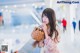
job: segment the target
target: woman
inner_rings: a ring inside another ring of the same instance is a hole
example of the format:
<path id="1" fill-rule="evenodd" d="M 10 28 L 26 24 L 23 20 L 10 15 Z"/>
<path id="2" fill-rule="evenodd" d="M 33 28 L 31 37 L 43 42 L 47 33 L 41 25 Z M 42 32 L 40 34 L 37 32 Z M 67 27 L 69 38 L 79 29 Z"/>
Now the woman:
<path id="1" fill-rule="evenodd" d="M 80 30 L 80 19 L 79 21 L 79 32 Z"/>
<path id="2" fill-rule="evenodd" d="M 66 30 L 67 23 L 66 19 L 63 18 L 62 22 L 63 26 L 63 32 L 67 31 Z"/>
<path id="3" fill-rule="evenodd" d="M 42 47 L 43 45 L 44 49 L 43 53 L 59 53 L 58 49 L 57 48 L 57 44 L 59 41 L 58 30 L 57 32 L 56 25 L 56 19 L 54 10 L 51 9 L 51 8 L 47 8 L 43 11 L 42 16 L 42 24 L 43 22 L 42 26 L 41 26 L 45 34 L 45 36 L 44 40 L 43 40 L 39 42 L 38 43 L 39 47 Z M 36 45 L 36 44 L 35 43 L 35 45 Z"/>
<path id="4" fill-rule="evenodd" d="M 75 17 L 72 23 L 74 31 L 75 34 L 76 26 L 76 22 Z"/>

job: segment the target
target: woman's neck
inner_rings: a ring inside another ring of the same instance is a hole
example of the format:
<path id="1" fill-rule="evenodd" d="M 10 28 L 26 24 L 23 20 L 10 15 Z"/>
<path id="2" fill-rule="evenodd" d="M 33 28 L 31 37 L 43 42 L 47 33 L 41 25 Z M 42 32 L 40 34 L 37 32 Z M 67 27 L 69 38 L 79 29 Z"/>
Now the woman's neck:
<path id="1" fill-rule="evenodd" d="M 51 25 L 47 24 L 47 31 L 49 35 L 50 33 L 50 26 Z"/>

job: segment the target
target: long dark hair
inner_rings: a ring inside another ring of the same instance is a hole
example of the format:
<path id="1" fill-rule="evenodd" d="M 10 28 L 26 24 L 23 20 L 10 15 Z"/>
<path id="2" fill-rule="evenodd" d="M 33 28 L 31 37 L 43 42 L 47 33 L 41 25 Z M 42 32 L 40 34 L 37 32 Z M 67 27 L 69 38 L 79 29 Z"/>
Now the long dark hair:
<path id="1" fill-rule="evenodd" d="M 50 31 L 50 32 L 49 36 L 52 37 L 54 32 L 55 32 L 55 38 L 53 38 L 57 40 L 58 34 L 58 32 L 56 28 L 56 18 L 54 10 L 50 8 L 47 8 L 43 11 L 42 16 L 43 18 L 43 15 L 47 16 L 48 20 L 49 19 Z"/>
<path id="2" fill-rule="evenodd" d="M 58 32 L 56 28 L 56 18 L 54 10 L 50 8 L 46 8 L 42 13 L 42 19 L 44 15 L 47 16 L 48 20 L 49 19 L 50 30 L 50 34 L 48 35 L 52 38 L 54 32 L 55 34 L 54 41 L 56 42 L 57 41 L 58 43 Z M 34 45 L 37 45 L 35 44 L 39 42 L 37 42 L 36 41 Z"/>

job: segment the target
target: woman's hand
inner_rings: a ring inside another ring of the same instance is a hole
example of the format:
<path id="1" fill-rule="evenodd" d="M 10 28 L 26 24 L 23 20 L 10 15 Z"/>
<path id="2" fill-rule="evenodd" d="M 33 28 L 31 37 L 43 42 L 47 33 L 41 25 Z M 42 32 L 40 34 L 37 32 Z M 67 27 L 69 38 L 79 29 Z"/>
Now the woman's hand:
<path id="1" fill-rule="evenodd" d="M 39 47 L 44 47 L 44 44 L 42 39 L 38 44 Z"/>
<path id="2" fill-rule="evenodd" d="M 46 32 L 47 34 L 47 27 L 45 23 L 42 24 L 42 28 L 45 34 Z"/>

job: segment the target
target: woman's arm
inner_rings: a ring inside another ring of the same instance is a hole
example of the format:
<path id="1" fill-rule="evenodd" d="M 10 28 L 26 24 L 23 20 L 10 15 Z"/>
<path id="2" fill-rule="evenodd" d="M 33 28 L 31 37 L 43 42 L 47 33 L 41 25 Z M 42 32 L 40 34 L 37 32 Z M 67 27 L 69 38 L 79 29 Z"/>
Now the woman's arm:
<path id="1" fill-rule="evenodd" d="M 48 36 L 48 33 L 46 31 L 45 33 L 45 37 L 47 40 Z"/>
<path id="2" fill-rule="evenodd" d="M 48 35 L 46 23 L 45 25 L 43 22 L 42 27 L 42 28 L 45 34 L 45 38 L 48 38 Z"/>

